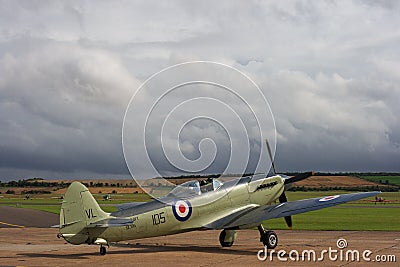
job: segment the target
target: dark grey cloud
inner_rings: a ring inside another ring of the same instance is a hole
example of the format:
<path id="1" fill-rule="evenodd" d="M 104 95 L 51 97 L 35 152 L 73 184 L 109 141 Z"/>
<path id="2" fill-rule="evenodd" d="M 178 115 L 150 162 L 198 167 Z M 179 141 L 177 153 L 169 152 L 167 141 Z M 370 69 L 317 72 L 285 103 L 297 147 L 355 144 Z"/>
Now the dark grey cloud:
<path id="1" fill-rule="evenodd" d="M 275 117 L 277 128 L 277 165 L 280 170 L 379 171 L 400 171 L 400 105 L 400 54 L 398 49 L 400 16 L 398 1 L 294 1 L 290 2 L 240 1 L 197 2 L 179 1 L 171 3 L 68 1 L 5 1 L 0 8 L 0 139 L 0 179 L 42 175 L 47 177 L 112 176 L 127 175 L 121 147 L 121 129 L 124 112 L 131 96 L 142 81 L 166 66 L 191 60 L 208 60 L 221 62 L 237 68 L 255 80 L 268 99 Z M 182 145 L 188 158 L 195 158 L 199 155 L 198 144 L 201 133 L 190 143 L 190 129 L 197 129 L 193 125 L 185 130 Z M 204 127 L 207 133 L 215 136 L 216 126 Z M 166 159 L 155 157 L 161 163 Z"/>
<path id="2" fill-rule="evenodd" d="M 120 136 L 124 108 L 137 83 L 112 54 L 103 50 L 87 49 L 66 43 L 36 41 L 32 36 L 10 41 L 17 44 L 15 50 L 7 49 L 1 60 L 0 120 L 3 126 L 0 132 L 1 139 L 0 168 L 30 169 L 33 173 L 37 170 L 67 173 L 77 171 L 87 171 L 95 173 L 128 174 L 123 160 Z M 6 42 L 5 47 L 11 47 Z"/>

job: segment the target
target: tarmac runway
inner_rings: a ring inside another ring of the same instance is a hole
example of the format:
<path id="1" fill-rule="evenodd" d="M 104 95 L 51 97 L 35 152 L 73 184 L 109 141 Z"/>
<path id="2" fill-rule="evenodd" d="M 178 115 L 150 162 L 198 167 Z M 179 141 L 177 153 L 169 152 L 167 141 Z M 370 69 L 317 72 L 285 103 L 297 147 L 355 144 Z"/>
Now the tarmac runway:
<path id="1" fill-rule="evenodd" d="M 10 207 L 6 206 L 0 206 L 0 228 L 9 227 L 21 227 L 19 228 L 28 227 L 32 227 L 47 228 L 53 225 L 59 225 L 59 216 L 55 214 L 31 209 L 19 208 Z"/>
<path id="2" fill-rule="evenodd" d="M 25 224 L 19 221 L 24 228 L 8 226 L 0 229 L 0 266 L 136 266 L 267 266 L 380 266 L 399 266 L 400 258 L 400 232 L 362 231 L 298 231 L 294 230 L 276 231 L 279 239 L 279 244 L 275 251 L 269 251 L 265 261 L 260 261 L 257 257 L 257 253 L 264 248 L 259 241 L 259 233 L 255 230 L 246 230 L 238 231 L 238 237 L 234 245 L 229 248 L 221 248 L 218 241 L 219 231 L 199 231 L 175 235 L 121 242 L 108 248 L 106 256 L 100 256 L 96 245 L 84 245 L 76 246 L 68 244 L 62 239 L 56 238 L 59 229 L 30 227 L 28 225 L 35 224 L 35 217 L 31 217 Z M 15 224 L 20 217 L 24 218 L 32 211 L 18 208 L 18 212 L 0 207 L 0 221 L 4 222 L 7 218 L 9 224 Z M 45 222 L 47 217 L 51 220 L 58 219 L 56 215 L 43 212 L 33 214 L 43 221 L 37 225 L 53 225 L 53 221 Z M 347 247 L 339 248 L 337 242 L 341 238 L 346 241 Z M 352 261 L 353 251 L 356 259 L 356 249 L 359 255 L 359 261 Z M 367 250 L 366 258 L 361 256 Z M 311 251 L 315 252 L 315 261 Z M 279 254 L 281 249 L 286 254 Z M 387 262 L 393 260 L 394 255 L 396 262 Z M 384 259 L 386 262 L 377 262 Z M 13 214 L 14 220 L 9 216 Z M 263 257 L 265 253 L 259 253 Z M 7 210 L 8 215 L 4 215 Z"/>

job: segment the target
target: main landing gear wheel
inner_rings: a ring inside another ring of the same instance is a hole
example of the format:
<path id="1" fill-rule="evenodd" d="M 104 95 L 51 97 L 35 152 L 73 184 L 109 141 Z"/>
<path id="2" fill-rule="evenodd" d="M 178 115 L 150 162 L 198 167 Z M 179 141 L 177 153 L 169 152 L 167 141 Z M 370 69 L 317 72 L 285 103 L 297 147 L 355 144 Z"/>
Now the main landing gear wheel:
<path id="1" fill-rule="evenodd" d="M 263 244 L 269 249 L 273 249 L 277 246 L 278 242 L 278 238 L 275 232 L 273 231 L 268 231 L 262 235 L 261 238 Z"/>
<path id="2" fill-rule="evenodd" d="M 102 246 L 100 246 L 100 255 L 105 255 L 106 253 L 106 247 Z"/>
<path id="3" fill-rule="evenodd" d="M 219 237 L 219 241 L 222 247 L 231 247 L 233 244 L 236 238 L 236 232 L 233 230 L 224 230 L 220 233 Z"/>
<path id="4" fill-rule="evenodd" d="M 278 238 L 276 233 L 273 231 L 266 231 L 261 224 L 258 228 L 260 233 L 260 241 L 265 245 L 263 246 L 267 246 L 268 249 L 273 249 L 277 246 L 278 242 Z"/>

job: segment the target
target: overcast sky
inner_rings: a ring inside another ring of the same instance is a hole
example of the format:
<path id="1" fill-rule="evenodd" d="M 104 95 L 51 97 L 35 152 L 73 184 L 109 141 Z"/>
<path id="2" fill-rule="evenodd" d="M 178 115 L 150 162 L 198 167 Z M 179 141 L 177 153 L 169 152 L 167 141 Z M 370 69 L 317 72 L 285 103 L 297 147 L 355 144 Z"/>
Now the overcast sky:
<path id="1" fill-rule="evenodd" d="M 123 116 L 132 95 L 147 78 L 166 67 L 191 60 L 217 61 L 236 68 L 256 82 L 269 102 L 276 122 L 276 165 L 279 171 L 400 171 L 400 1 L 326 1 L 64 1 L 1 1 L 0 12 L 0 180 L 36 177 L 61 178 L 130 177 L 124 160 L 121 142 Z M 186 157 L 192 160 L 199 157 L 199 143 L 203 138 L 214 137 L 216 146 L 223 145 L 211 171 L 217 171 L 220 164 L 225 167 L 228 151 L 224 150 L 225 133 L 220 126 L 199 121 L 184 129 L 180 140 Z M 149 147 L 152 160 L 163 166 L 165 159 Z"/>

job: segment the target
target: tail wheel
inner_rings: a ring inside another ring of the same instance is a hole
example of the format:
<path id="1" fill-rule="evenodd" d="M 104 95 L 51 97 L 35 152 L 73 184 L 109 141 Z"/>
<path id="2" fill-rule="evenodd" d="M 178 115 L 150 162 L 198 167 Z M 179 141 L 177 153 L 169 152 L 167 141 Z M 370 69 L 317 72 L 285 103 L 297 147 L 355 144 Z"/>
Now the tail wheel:
<path id="1" fill-rule="evenodd" d="M 106 253 L 106 247 L 102 246 L 100 246 L 100 255 L 105 255 Z"/>
<path id="2" fill-rule="evenodd" d="M 262 233 L 261 239 L 262 243 L 269 249 L 273 249 L 277 246 L 278 242 L 278 238 L 276 233 L 273 231 L 268 231 L 263 234 Z"/>
<path id="3" fill-rule="evenodd" d="M 224 230 L 220 233 L 219 237 L 219 241 L 222 247 L 231 247 L 233 245 L 233 241 L 231 242 L 226 242 L 225 239 L 227 234 L 226 230 Z"/>

